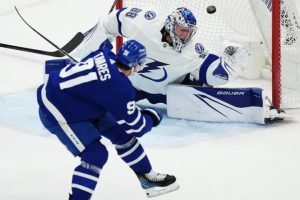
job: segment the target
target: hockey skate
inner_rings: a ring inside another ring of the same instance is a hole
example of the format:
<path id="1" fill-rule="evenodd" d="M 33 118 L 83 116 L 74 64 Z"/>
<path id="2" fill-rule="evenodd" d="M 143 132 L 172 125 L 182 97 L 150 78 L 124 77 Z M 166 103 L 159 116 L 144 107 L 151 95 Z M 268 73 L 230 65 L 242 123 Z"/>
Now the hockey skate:
<path id="1" fill-rule="evenodd" d="M 145 190 L 147 197 L 153 197 L 161 195 L 167 193 L 171 192 L 178 189 L 179 187 L 180 186 L 176 183 L 176 179 L 175 176 L 170 175 L 166 174 L 162 174 L 155 172 L 152 169 L 152 171 L 146 174 L 137 174 L 138 177 L 142 187 Z"/>
<path id="2" fill-rule="evenodd" d="M 269 104 L 270 105 L 266 105 L 265 118 L 265 122 L 268 123 L 278 121 L 280 121 L 287 117 L 286 114 L 286 112 L 284 110 L 275 108 L 272 104 L 271 100 L 266 95 L 266 99 Z"/>
<path id="3" fill-rule="evenodd" d="M 266 113 L 265 122 L 268 123 L 278 121 L 284 120 L 282 119 L 286 118 L 286 114 L 284 110 L 280 109 L 276 109 L 275 107 L 271 106 L 269 108 L 268 106 Z"/>

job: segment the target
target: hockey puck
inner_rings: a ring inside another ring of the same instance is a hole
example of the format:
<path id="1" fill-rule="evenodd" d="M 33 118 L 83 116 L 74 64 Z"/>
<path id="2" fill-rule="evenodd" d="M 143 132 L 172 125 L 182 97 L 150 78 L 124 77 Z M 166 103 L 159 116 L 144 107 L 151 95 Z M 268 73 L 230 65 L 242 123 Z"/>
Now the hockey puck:
<path id="1" fill-rule="evenodd" d="M 216 12 L 216 7 L 212 5 L 210 6 L 208 6 L 206 10 L 207 10 L 207 13 L 212 14 Z"/>

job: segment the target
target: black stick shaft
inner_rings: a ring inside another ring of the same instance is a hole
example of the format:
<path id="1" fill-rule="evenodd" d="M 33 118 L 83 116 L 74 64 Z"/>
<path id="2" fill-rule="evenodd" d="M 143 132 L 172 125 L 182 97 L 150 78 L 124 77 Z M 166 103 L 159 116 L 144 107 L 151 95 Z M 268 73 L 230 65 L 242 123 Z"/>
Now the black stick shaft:
<path id="1" fill-rule="evenodd" d="M 44 39 L 53 46 L 59 51 L 63 54 L 70 58 L 73 62 L 77 63 L 79 62 L 63 50 L 60 48 L 55 44 L 39 32 L 28 23 L 26 21 L 19 12 L 16 6 L 14 6 L 17 13 L 25 24 L 30 28 L 36 33 Z"/>
<path id="2" fill-rule="evenodd" d="M 64 47 L 60 48 L 51 41 L 36 30 L 30 25 L 26 22 L 19 12 L 15 5 L 15 8 L 17 12 L 20 17 L 26 24 L 28 26 L 39 35 L 47 41 L 57 49 L 59 50 L 55 51 L 52 51 L 54 52 L 35 49 L 24 47 L 18 46 L 2 43 L 0 43 L 0 47 L 10 49 L 16 50 L 33 53 L 50 56 L 57 57 L 62 57 L 65 55 L 67 56 L 75 62 L 77 62 L 75 59 L 68 54 L 69 53 L 73 50 L 82 42 L 84 38 L 84 34 L 80 32 L 77 33 Z M 112 12 L 117 4 L 118 0 L 114 0 L 114 1 L 110 9 L 108 14 Z"/>
<path id="3" fill-rule="evenodd" d="M 25 47 L 17 46 L 9 44 L 0 43 L 0 47 L 10 49 L 21 51 L 38 54 L 50 56 L 57 57 L 62 57 L 66 54 L 64 54 L 57 50 L 58 51 L 47 51 L 35 49 Z M 81 43 L 84 38 L 84 35 L 80 32 L 79 32 L 65 45 L 61 48 L 64 51 L 68 53 L 69 53 L 73 50 Z"/>
<path id="4" fill-rule="evenodd" d="M 109 11 L 110 14 L 114 9 L 116 5 L 116 4 L 118 1 L 119 0 L 114 0 L 114 1 Z"/>

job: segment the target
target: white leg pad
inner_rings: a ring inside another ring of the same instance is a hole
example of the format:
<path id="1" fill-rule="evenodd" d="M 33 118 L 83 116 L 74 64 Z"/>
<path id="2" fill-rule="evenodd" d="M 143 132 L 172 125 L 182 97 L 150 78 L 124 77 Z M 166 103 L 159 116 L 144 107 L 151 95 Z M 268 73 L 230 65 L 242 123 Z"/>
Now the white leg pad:
<path id="1" fill-rule="evenodd" d="M 169 117 L 183 119 L 212 122 L 247 122 L 263 124 L 265 123 L 265 97 L 262 90 L 259 88 L 209 88 L 189 86 L 185 85 L 172 84 L 167 86 L 167 113 Z"/>

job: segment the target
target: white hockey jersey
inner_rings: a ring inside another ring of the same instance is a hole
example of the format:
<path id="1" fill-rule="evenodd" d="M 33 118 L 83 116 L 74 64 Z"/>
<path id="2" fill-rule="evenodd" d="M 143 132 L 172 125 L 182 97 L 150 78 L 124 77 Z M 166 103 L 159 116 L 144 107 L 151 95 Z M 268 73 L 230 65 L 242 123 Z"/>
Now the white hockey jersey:
<path id="1" fill-rule="evenodd" d="M 129 78 L 136 89 L 152 94 L 166 94 L 166 86 L 171 83 L 178 83 L 182 82 L 186 75 L 190 73 L 198 80 L 207 85 L 222 85 L 228 82 L 232 74 L 230 68 L 222 60 L 222 58 L 208 52 L 201 43 L 202 42 L 193 40 L 183 48 L 182 52 L 177 52 L 167 43 L 162 41 L 162 30 L 168 13 L 161 13 L 151 10 L 143 10 L 139 8 L 124 8 L 111 13 L 102 20 L 101 18 L 97 25 L 92 29 L 86 33 L 86 37 L 82 43 L 72 54 L 73 56 L 81 59 L 89 53 L 98 49 L 101 44 L 110 36 L 116 36 L 121 35 L 129 39 L 135 39 L 144 45 L 147 50 L 147 57 L 144 69 Z"/>
<path id="2" fill-rule="evenodd" d="M 162 35 L 161 31 L 164 26 L 165 20 L 169 13 L 159 13 L 156 11 L 149 9 L 144 10 L 139 8 L 125 8 L 111 13 L 104 19 L 103 24 L 106 33 L 115 36 L 121 35 L 129 39 L 134 39 L 140 42 L 146 47 L 148 56 L 144 69 L 138 73 L 130 77 L 130 79 L 136 88 L 153 94 L 166 94 L 166 86 L 170 83 L 180 83 L 184 78 L 186 74 L 191 73 L 202 82 L 209 85 L 218 85 L 225 84 L 228 80 L 228 69 L 222 65 L 222 59 L 214 55 L 208 53 L 208 52 L 201 43 L 201 41 L 195 41 L 192 39 L 190 43 L 183 48 L 182 52 L 175 51 L 172 46 L 165 42 L 162 42 Z M 220 64 L 221 68 L 217 69 Z"/>

